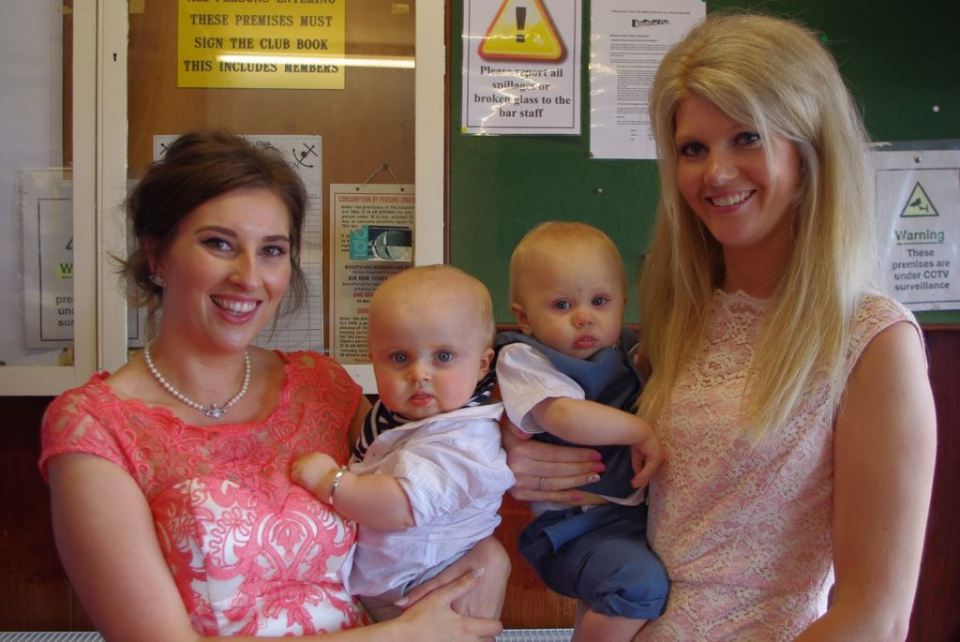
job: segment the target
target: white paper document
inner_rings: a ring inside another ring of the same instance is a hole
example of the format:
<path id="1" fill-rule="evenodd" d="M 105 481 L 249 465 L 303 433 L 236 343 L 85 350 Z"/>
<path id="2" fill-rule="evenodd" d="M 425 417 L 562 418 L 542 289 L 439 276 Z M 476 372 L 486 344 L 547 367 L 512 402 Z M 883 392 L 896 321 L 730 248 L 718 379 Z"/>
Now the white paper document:
<path id="1" fill-rule="evenodd" d="M 369 363 L 367 345 L 367 324 L 369 305 L 374 291 L 386 278 L 412 265 L 414 252 L 415 198 L 414 185 L 366 184 L 331 184 L 330 191 L 332 252 L 331 261 L 332 286 L 330 299 L 331 355 L 344 365 Z"/>
<path id="2" fill-rule="evenodd" d="M 960 199 L 960 150 L 917 150 L 879 151 L 874 152 L 877 199 L 881 226 L 881 267 L 884 288 L 889 294 L 914 311 L 947 310 L 960 310 Z"/>
<path id="3" fill-rule="evenodd" d="M 590 151 L 593 158 L 622 159 L 655 159 L 657 154 L 648 114 L 648 95 L 654 76 L 662 58 L 669 48 L 684 37 L 691 28 L 705 17 L 706 5 L 703 0 L 594 0 L 591 5 L 590 42 Z"/>

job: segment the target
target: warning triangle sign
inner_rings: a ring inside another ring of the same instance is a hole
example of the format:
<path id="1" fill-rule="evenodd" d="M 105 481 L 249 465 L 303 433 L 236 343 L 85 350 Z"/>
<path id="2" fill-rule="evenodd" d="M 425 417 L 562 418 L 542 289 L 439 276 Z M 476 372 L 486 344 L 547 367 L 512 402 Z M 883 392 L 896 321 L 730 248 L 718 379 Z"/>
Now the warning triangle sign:
<path id="1" fill-rule="evenodd" d="M 478 49 L 479 57 L 490 60 L 502 60 L 558 62 L 566 56 L 566 48 L 541 0 L 503 0 L 502 4 L 481 42 Z"/>
<path id="2" fill-rule="evenodd" d="M 939 214 L 920 183 L 917 182 L 899 217 L 934 217 L 939 216 Z"/>

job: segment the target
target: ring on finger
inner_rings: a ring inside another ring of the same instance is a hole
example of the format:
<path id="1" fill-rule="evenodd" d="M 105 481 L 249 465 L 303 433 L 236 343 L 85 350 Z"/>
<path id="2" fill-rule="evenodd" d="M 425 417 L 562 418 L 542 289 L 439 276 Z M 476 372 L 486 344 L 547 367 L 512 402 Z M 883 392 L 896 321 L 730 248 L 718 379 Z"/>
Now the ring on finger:
<path id="1" fill-rule="evenodd" d="M 545 478 L 541 476 L 540 478 L 539 476 L 538 486 L 538 490 L 540 491 L 544 491 L 544 486 Z"/>

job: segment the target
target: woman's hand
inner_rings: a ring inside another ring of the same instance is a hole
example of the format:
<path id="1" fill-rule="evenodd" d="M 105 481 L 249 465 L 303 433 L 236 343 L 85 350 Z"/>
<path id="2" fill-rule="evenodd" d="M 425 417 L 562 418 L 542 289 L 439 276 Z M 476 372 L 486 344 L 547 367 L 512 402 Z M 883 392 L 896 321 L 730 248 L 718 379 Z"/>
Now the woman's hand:
<path id="1" fill-rule="evenodd" d="M 508 465 L 516 477 L 516 484 L 509 492 L 519 501 L 544 501 L 574 504 L 592 503 L 593 495 L 575 489 L 581 486 L 597 481 L 597 475 L 604 470 L 598 451 L 587 448 L 558 446 L 520 438 L 514 432 L 515 428 L 508 425 L 502 431 L 502 441 L 507 454 Z"/>
<path id="2" fill-rule="evenodd" d="M 472 617 L 461 615 L 454 610 L 453 604 L 474 590 L 485 575 L 484 569 L 480 568 L 474 571 L 465 573 L 455 580 L 430 592 L 407 610 L 401 617 L 394 621 L 398 627 L 403 626 L 403 631 L 400 639 L 409 640 L 434 640 L 474 642 L 491 639 L 502 631 L 502 625 L 497 619 Z"/>
<path id="3" fill-rule="evenodd" d="M 497 539 L 491 535 L 479 542 L 467 553 L 439 574 L 410 591 L 397 606 L 409 607 L 434 591 L 452 583 L 464 575 L 479 572 L 483 574 L 474 589 L 464 594 L 453 603 L 454 609 L 460 614 L 477 617 L 500 617 L 511 567 L 509 555 Z"/>

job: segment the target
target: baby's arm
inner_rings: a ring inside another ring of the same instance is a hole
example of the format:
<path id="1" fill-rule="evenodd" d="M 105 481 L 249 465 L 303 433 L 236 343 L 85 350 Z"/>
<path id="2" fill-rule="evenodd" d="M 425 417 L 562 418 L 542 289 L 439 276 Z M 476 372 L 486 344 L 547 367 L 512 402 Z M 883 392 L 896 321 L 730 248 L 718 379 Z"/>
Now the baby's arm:
<path id="1" fill-rule="evenodd" d="M 291 472 L 293 481 L 314 493 L 320 500 L 332 505 L 340 515 L 368 528 L 393 531 L 407 529 L 415 525 L 409 498 L 397 480 L 389 475 L 380 474 L 358 475 L 340 467 L 333 458 L 324 453 L 315 452 L 294 462 Z M 334 482 L 339 474 L 339 479 L 334 490 Z"/>
<path id="2" fill-rule="evenodd" d="M 544 400 L 535 405 L 530 412 L 539 425 L 552 434 L 574 444 L 587 446 L 598 445 L 627 445 L 632 447 L 632 458 L 635 475 L 632 481 L 633 486 L 638 488 L 646 484 L 662 462 L 663 456 L 659 443 L 649 423 L 637 415 L 593 401 L 560 397 L 553 397 Z"/>
<path id="3" fill-rule="evenodd" d="M 546 398 L 534 406 L 530 412 L 539 425 L 552 434 L 572 443 L 585 446 L 598 445 L 639 445 L 653 436 L 650 425 L 639 416 L 594 401 L 561 397 Z"/>

